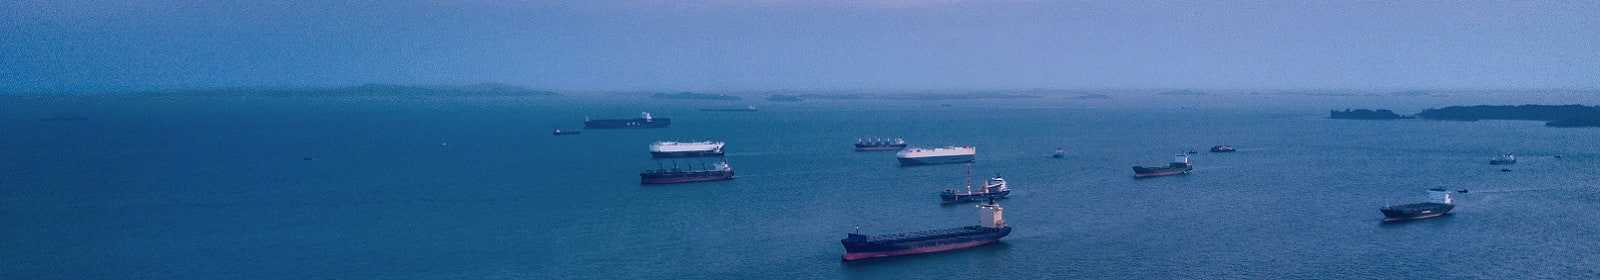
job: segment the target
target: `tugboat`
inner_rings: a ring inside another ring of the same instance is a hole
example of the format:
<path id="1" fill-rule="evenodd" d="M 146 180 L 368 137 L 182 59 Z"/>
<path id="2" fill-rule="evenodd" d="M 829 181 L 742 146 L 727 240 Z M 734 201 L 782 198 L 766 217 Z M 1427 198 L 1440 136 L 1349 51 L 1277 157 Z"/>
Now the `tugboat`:
<path id="1" fill-rule="evenodd" d="M 1226 145 L 1218 145 L 1220 146 L 1215 146 L 1210 149 L 1210 152 L 1234 152 L 1237 150 L 1236 149 L 1230 146 Z"/>
<path id="2" fill-rule="evenodd" d="M 580 131 L 572 131 L 570 130 L 564 131 L 558 128 L 557 128 L 555 129 L 554 130 L 553 135 L 572 135 L 579 134 L 582 132 Z"/>
<path id="3" fill-rule="evenodd" d="M 877 235 L 861 235 L 857 226 L 857 232 L 848 234 L 847 238 L 840 241 L 847 251 L 841 257 L 843 261 L 851 261 L 863 259 L 948 251 L 973 247 L 993 243 L 1008 235 L 1012 230 L 1002 218 L 1002 208 L 991 200 L 976 207 L 980 209 L 980 225 L 904 233 Z"/>
<path id="4" fill-rule="evenodd" d="M 1052 155 L 1052 157 L 1057 158 L 1064 158 L 1066 152 L 1063 148 L 1059 148 L 1055 150 L 1055 151 Z"/>
<path id="5" fill-rule="evenodd" d="M 968 164 L 967 181 L 967 188 L 966 192 L 957 192 L 951 189 L 947 189 L 940 193 L 941 201 L 942 204 L 949 204 L 976 201 L 987 199 L 1002 198 L 1008 195 L 1010 191 L 1006 182 L 1001 176 L 997 175 L 992 179 L 987 180 L 982 188 L 981 192 L 973 192 L 970 184 L 971 174 L 971 164 Z"/>
<path id="6" fill-rule="evenodd" d="M 1499 156 L 1493 159 L 1489 163 L 1492 165 L 1511 165 L 1516 163 L 1516 159 L 1513 153 L 1507 153 L 1507 154 Z"/>
<path id="7" fill-rule="evenodd" d="M 904 149 L 907 145 L 905 141 L 899 137 L 891 139 L 877 138 L 858 138 L 855 147 L 855 151 L 871 151 L 894 150 L 899 150 Z"/>
<path id="8" fill-rule="evenodd" d="M 701 170 L 685 170 L 675 166 L 671 169 L 659 168 L 654 170 L 650 170 L 640 173 L 641 180 L 641 184 L 665 184 L 695 182 L 707 181 L 728 180 L 732 179 L 734 175 L 734 171 L 729 166 L 726 161 L 715 163 L 712 168 L 708 168 Z"/>
<path id="9" fill-rule="evenodd" d="M 1167 166 L 1146 167 L 1144 166 L 1133 166 L 1136 178 L 1182 174 L 1185 174 L 1192 170 L 1192 164 L 1189 163 L 1187 155 L 1183 154 L 1176 154 L 1172 163 Z"/>
<path id="10" fill-rule="evenodd" d="M 1442 188 L 1429 189 L 1429 202 L 1414 203 L 1401 205 L 1387 206 L 1379 209 L 1385 216 L 1384 222 L 1420 219 L 1434 217 L 1446 214 L 1454 208 L 1453 201 L 1448 191 Z"/>

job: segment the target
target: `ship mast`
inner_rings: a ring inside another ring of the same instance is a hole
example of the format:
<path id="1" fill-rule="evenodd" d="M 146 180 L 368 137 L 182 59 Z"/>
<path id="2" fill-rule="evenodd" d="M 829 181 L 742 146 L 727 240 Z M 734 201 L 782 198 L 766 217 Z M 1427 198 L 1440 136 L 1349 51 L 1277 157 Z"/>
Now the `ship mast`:
<path id="1" fill-rule="evenodd" d="M 966 183 L 967 193 L 970 194 L 972 193 L 971 184 L 971 168 L 972 164 L 971 163 L 967 163 L 967 170 Z"/>

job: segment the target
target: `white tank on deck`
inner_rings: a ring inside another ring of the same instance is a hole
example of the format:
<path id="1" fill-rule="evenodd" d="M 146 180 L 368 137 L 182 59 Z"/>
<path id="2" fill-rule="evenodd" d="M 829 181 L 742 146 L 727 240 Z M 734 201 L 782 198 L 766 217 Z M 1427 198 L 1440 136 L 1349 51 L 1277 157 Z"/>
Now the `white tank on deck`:
<path id="1" fill-rule="evenodd" d="M 987 203 L 985 204 L 976 205 L 980 210 L 980 225 L 987 228 L 1002 228 L 1006 226 L 1002 216 L 1003 209 L 997 204 Z"/>

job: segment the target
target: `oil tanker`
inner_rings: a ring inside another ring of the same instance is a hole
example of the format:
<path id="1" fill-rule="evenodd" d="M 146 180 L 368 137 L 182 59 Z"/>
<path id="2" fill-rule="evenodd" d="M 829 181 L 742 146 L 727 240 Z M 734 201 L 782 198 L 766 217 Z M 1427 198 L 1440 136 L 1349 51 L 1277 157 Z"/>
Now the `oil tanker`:
<path id="1" fill-rule="evenodd" d="M 841 243 L 847 252 L 841 256 L 843 261 L 850 261 L 873 258 L 939 252 L 968 248 L 993 243 L 1008 235 L 1012 229 L 1002 219 L 1002 208 L 991 200 L 988 203 L 976 206 L 980 209 L 980 225 L 904 233 L 876 235 L 864 235 L 857 233 L 850 233 Z"/>
<path id="2" fill-rule="evenodd" d="M 632 128 L 667 128 L 671 122 L 670 118 L 653 118 L 651 114 L 647 112 L 641 112 L 641 118 L 621 119 L 597 119 L 591 120 L 586 118 L 584 124 L 586 129 L 609 129 Z"/>

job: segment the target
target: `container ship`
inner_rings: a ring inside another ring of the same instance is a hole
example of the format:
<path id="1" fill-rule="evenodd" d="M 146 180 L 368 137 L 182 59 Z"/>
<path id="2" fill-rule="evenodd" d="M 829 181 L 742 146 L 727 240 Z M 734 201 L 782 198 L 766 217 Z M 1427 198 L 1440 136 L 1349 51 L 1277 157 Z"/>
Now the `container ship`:
<path id="1" fill-rule="evenodd" d="M 1167 166 L 1148 167 L 1142 166 L 1132 166 L 1136 177 L 1144 177 L 1161 176 L 1181 174 L 1185 174 L 1192 170 L 1192 166 L 1189 162 L 1186 154 L 1177 154 L 1172 162 Z"/>
<path id="2" fill-rule="evenodd" d="M 907 145 L 905 141 L 901 138 L 897 137 L 892 139 L 872 138 L 858 138 L 855 147 L 855 151 L 870 151 L 893 150 L 903 150 Z"/>
<path id="3" fill-rule="evenodd" d="M 641 181 L 642 184 L 666 184 L 708 181 L 729 180 L 733 178 L 734 172 L 725 161 L 716 163 L 712 167 L 701 170 L 685 170 L 675 166 L 671 169 L 661 168 L 650 170 L 640 173 Z"/>
<path id="4" fill-rule="evenodd" d="M 1429 202 L 1414 203 L 1401 205 L 1387 206 L 1379 209 L 1385 216 L 1384 222 L 1396 221 L 1420 219 L 1439 216 L 1447 213 L 1452 210 L 1454 206 L 1453 201 L 1448 190 L 1441 188 L 1428 189 Z"/>
<path id="5" fill-rule="evenodd" d="M 652 157 L 657 158 L 694 157 L 715 157 L 724 155 L 723 148 L 724 142 L 703 141 L 701 142 L 682 142 L 660 141 L 651 144 L 649 147 Z"/>
<path id="6" fill-rule="evenodd" d="M 599 119 L 591 120 L 586 118 L 584 124 L 586 129 L 609 129 L 632 128 L 667 128 L 671 123 L 670 118 L 653 118 L 649 112 L 641 112 L 641 118 L 621 119 Z"/>
<path id="7" fill-rule="evenodd" d="M 972 162 L 975 161 L 975 147 L 969 146 L 951 146 L 940 148 L 912 148 L 898 152 L 896 157 L 902 166 Z"/>
<path id="8" fill-rule="evenodd" d="M 1490 165 L 1509 165 L 1517 163 L 1514 154 L 1507 153 L 1509 154 L 1502 155 L 1495 158 L 1490 161 Z"/>
<path id="9" fill-rule="evenodd" d="M 992 201 L 977 206 L 980 210 L 980 225 L 905 233 L 876 235 L 864 235 L 857 233 L 851 233 L 841 242 L 847 252 L 841 256 L 844 261 L 849 261 L 872 258 L 938 252 L 968 248 L 993 243 L 1006 236 L 1012 231 L 1011 227 L 1007 226 L 1002 218 L 1002 208 Z"/>

